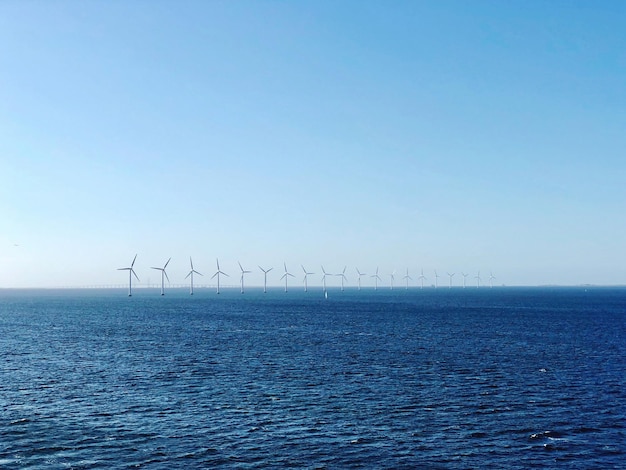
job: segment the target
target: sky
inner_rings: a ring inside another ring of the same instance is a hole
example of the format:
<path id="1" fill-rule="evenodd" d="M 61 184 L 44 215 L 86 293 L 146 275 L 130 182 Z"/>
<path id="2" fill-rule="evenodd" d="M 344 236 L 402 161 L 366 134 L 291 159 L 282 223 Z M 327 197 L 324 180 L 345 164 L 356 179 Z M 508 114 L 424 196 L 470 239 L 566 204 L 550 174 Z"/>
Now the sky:
<path id="1" fill-rule="evenodd" d="M 126 268 L 137 253 L 135 268 L 143 286 L 161 279 L 154 269 L 172 258 L 167 271 L 172 284 L 184 283 L 191 255 L 196 269 L 206 275 L 195 282 L 209 283 L 218 257 L 231 285 L 238 283 L 239 262 L 250 271 L 246 283 L 262 285 L 260 266 L 274 268 L 268 284 L 279 284 L 284 262 L 302 283 L 302 265 L 314 273 L 308 283 L 321 285 L 321 266 L 336 274 L 347 265 L 348 286 L 356 284 L 356 269 L 371 275 L 378 267 L 385 283 L 394 270 L 398 280 L 408 269 L 416 286 L 421 269 L 432 284 L 436 269 L 445 284 L 448 272 L 481 274 L 484 284 L 492 272 L 498 285 L 626 284 L 626 3 L 622 1 L 369 1 L 123 1 L 5 0 L 0 3 L 0 287 L 49 287 L 126 284 Z"/>

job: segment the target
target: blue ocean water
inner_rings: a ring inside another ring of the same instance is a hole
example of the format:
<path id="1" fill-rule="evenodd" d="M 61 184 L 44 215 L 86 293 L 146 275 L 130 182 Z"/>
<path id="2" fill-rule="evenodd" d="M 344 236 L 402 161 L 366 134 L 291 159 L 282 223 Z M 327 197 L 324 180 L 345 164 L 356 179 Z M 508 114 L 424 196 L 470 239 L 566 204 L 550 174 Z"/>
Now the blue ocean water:
<path id="1" fill-rule="evenodd" d="M 170 290 L 163 298 L 154 290 L 138 289 L 130 299 L 120 290 L 0 291 L 0 468 L 361 468 L 625 468 L 626 456 L 626 288 L 526 288 L 331 291 L 327 300 L 318 292 L 246 291 L 224 290 L 219 296 L 208 290 L 197 290 L 193 298 L 182 290 Z"/>

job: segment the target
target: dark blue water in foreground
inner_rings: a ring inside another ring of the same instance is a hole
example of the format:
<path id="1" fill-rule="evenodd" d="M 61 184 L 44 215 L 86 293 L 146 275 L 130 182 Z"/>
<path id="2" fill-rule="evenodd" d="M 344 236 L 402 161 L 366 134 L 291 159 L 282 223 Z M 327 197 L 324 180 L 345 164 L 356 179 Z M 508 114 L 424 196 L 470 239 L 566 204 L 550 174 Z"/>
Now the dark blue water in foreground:
<path id="1" fill-rule="evenodd" d="M 331 292 L 328 300 L 313 292 L 222 292 L 200 290 L 192 297 L 174 289 L 162 299 L 156 291 L 138 290 L 131 299 L 121 291 L 0 291 L 0 468 L 373 468 L 624 468 L 626 460 L 626 289 L 594 288 L 547 288 L 441 289 Z"/>

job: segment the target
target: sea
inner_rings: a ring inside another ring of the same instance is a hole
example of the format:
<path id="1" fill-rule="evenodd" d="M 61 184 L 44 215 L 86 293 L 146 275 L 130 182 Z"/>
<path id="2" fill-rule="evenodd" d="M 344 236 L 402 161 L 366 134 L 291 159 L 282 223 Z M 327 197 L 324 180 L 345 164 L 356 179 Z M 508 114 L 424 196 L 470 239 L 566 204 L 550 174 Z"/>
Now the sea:
<path id="1" fill-rule="evenodd" d="M 197 289 L 192 297 L 184 289 L 168 289 L 163 297 L 157 289 L 136 289 L 130 298 L 122 289 L 0 290 L 0 469 L 178 469 L 253 468 L 515 469 L 544 468 L 591 469 L 626 468 L 626 288 L 584 287 L 487 288 L 329 289 L 327 299 L 320 289 L 282 291 L 249 289 L 243 295 L 236 289 Z"/>

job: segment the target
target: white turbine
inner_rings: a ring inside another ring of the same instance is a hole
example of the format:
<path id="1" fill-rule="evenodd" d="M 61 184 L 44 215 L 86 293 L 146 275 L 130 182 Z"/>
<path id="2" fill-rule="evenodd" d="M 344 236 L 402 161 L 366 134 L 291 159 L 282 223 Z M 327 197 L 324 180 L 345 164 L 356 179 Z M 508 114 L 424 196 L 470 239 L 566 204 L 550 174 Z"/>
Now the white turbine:
<path id="1" fill-rule="evenodd" d="M 356 270 L 358 274 L 358 290 L 361 290 L 361 277 L 366 275 L 365 273 L 361 273 L 357 267 Z"/>
<path id="2" fill-rule="evenodd" d="M 468 275 L 468 274 L 461 272 L 461 273 L 463 277 L 463 288 L 466 288 L 466 279 Z"/>
<path id="3" fill-rule="evenodd" d="M 118 268 L 118 270 L 128 270 L 129 272 L 129 287 L 128 296 L 132 296 L 132 276 L 133 274 L 139 283 L 139 279 L 134 271 L 133 267 L 136 259 L 137 258 L 137 254 L 136 254 L 130 266 L 131 267 L 122 268 Z"/>
<path id="4" fill-rule="evenodd" d="M 282 277 L 281 275 L 281 281 L 284 277 L 285 281 L 285 292 L 289 291 L 288 290 L 288 276 L 295 277 L 293 274 L 289 273 L 286 267 L 286 263 L 284 263 L 284 273 Z"/>
<path id="5" fill-rule="evenodd" d="M 410 278 L 408 267 L 406 270 L 406 275 L 402 278 L 406 280 L 406 290 L 408 290 L 409 284 L 409 280 L 412 280 L 411 276 Z"/>
<path id="6" fill-rule="evenodd" d="M 425 275 L 424 277 L 423 268 L 419 277 L 419 278 L 421 282 L 421 289 L 423 289 L 424 285 L 424 280 L 428 278 Z"/>
<path id="7" fill-rule="evenodd" d="M 273 266 L 266 270 L 260 266 L 258 266 L 260 270 L 264 273 L 264 291 L 262 292 L 266 293 L 267 291 L 267 275 L 272 269 L 273 271 Z"/>
<path id="8" fill-rule="evenodd" d="M 331 276 L 333 274 L 327 273 L 324 269 L 322 265 L 321 268 L 323 273 L 322 280 L 323 286 L 323 290 L 326 294 L 327 291 L 326 284 L 326 278 L 327 276 Z"/>
<path id="9" fill-rule="evenodd" d="M 153 269 L 161 271 L 161 294 L 163 297 L 164 293 L 164 278 L 167 278 L 169 284 L 170 281 L 168 275 L 167 277 L 166 268 L 168 264 L 171 259 L 171 257 L 170 257 L 162 268 L 155 267 L 151 267 L 151 269 Z"/>
<path id="10" fill-rule="evenodd" d="M 311 272 L 307 272 L 303 265 L 301 265 L 302 269 L 304 273 L 304 277 L 303 281 L 304 285 L 304 291 L 307 292 L 308 292 L 308 286 L 307 279 L 308 275 L 312 275 L 316 273 Z"/>
<path id="11" fill-rule="evenodd" d="M 190 263 L 191 269 L 187 276 L 185 278 L 186 280 L 189 276 L 191 278 L 190 281 L 190 295 L 193 295 L 193 277 L 194 273 L 199 275 L 202 276 L 202 274 L 195 270 L 194 269 L 192 259 L 190 256 Z"/>
<path id="12" fill-rule="evenodd" d="M 439 287 L 438 286 L 438 281 L 439 275 L 438 275 L 436 270 L 434 271 L 435 275 L 435 288 Z"/>
<path id="13" fill-rule="evenodd" d="M 377 266 L 376 271 L 377 272 L 369 277 L 374 278 L 375 282 L 375 290 L 377 290 L 377 285 L 379 280 L 382 280 L 379 275 L 378 272 L 379 272 L 379 268 Z"/>
<path id="14" fill-rule="evenodd" d="M 347 277 L 346 279 L 345 273 L 347 266 L 344 266 L 343 272 L 335 275 L 341 277 L 341 291 L 344 291 L 344 281 L 348 282 L 347 281 Z"/>
<path id="15" fill-rule="evenodd" d="M 228 277 L 230 276 L 224 272 L 221 271 L 220 268 L 218 259 L 216 258 L 217 271 L 215 273 L 211 278 L 212 279 L 216 277 L 217 277 L 217 288 L 216 293 L 220 295 L 220 274 L 224 275 Z"/>
<path id="16" fill-rule="evenodd" d="M 448 273 L 450 272 L 447 273 L 449 277 L 449 288 L 453 287 L 452 286 L 452 279 L 455 274 L 456 273 Z"/>
<path id="17" fill-rule="evenodd" d="M 480 283 L 481 279 L 480 275 L 480 271 L 478 271 L 477 276 L 476 274 L 475 278 L 477 281 L 477 287 L 480 287 Z"/>
<path id="18" fill-rule="evenodd" d="M 395 277 L 395 270 L 389 275 L 390 277 L 390 289 L 393 290 Z"/>
<path id="19" fill-rule="evenodd" d="M 251 273 L 251 271 L 245 270 L 244 269 L 239 261 L 238 262 L 241 272 L 240 282 L 241 288 L 241 294 L 245 293 L 244 292 L 244 275 L 248 273 Z"/>
<path id="20" fill-rule="evenodd" d="M 490 288 L 494 287 L 493 286 L 493 280 L 497 278 L 494 276 L 493 275 L 491 271 L 490 273 L 489 281 L 490 283 Z"/>

